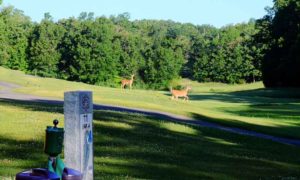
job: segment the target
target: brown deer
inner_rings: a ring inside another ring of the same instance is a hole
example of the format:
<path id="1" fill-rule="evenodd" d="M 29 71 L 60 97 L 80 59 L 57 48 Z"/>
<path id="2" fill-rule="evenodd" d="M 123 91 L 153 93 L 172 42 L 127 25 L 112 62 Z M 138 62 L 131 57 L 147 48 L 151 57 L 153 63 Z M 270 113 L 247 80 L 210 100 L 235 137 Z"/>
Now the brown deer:
<path id="1" fill-rule="evenodd" d="M 124 89 L 126 85 L 129 86 L 130 90 L 132 87 L 133 81 L 134 75 L 135 74 L 131 75 L 131 79 L 122 79 L 121 82 L 121 89 Z"/>
<path id="2" fill-rule="evenodd" d="M 185 89 L 181 90 L 176 90 L 172 89 L 172 86 L 170 90 L 172 95 L 171 99 L 175 99 L 174 98 L 178 99 L 178 97 L 183 97 L 185 101 L 186 100 L 189 100 L 188 93 L 189 90 L 191 90 L 191 87 L 187 86 Z"/>

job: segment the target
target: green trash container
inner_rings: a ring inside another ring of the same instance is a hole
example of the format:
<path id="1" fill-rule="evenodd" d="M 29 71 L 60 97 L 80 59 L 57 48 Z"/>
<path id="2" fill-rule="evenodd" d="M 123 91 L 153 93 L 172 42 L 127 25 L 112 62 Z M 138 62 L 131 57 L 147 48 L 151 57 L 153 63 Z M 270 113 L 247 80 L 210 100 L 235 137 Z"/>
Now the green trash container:
<path id="1" fill-rule="evenodd" d="M 54 120 L 53 122 L 54 126 L 47 126 L 45 139 L 44 152 L 50 156 L 51 157 L 55 157 L 59 155 L 62 151 L 64 136 L 64 128 L 58 128 L 57 126 L 59 122 L 57 121 L 59 120 Z"/>

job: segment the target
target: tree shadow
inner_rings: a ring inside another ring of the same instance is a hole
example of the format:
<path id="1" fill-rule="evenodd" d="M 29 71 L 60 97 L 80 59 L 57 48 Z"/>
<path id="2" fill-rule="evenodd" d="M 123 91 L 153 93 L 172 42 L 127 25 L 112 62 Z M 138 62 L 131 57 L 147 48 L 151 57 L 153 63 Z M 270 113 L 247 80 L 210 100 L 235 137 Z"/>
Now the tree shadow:
<path id="1" fill-rule="evenodd" d="M 299 122 L 298 121 L 293 124 L 294 123 L 288 123 L 292 125 L 286 125 L 270 126 L 252 123 L 251 122 L 251 121 L 248 122 L 237 120 L 226 118 L 214 118 L 197 113 L 191 113 L 191 116 L 195 119 L 204 120 L 202 121 L 217 123 L 215 124 L 219 125 L 230 128 L 230 127 L 234 128 L 238 128 L 241 130 L 247 130 L 255 132 L 262 133 L 275 136 L 284 138 L 299 139 L 300 137 L 300 126 L 298 126 Z M 237 111 L 237 113 L 241 112 L 242 113 L 241 111 Z"/>
<path id="2" fill-rule="evenodd" d="M 0 161 L 2 162 L 0 165 L 0 175 L 11 176 L 15 176 L 17 172 L 20 172 L 30 168 L 42 167 L 46 167 L 47 163 L 47 156 L 44 154 L 43 149 L 43 142 L 35 140 L 19 140 L 8 138 L 9 137 L 0 136 Z"/>
<path id="3" fill-rule="evenodd" d="M 212 129 L 178 124 L 167 121 L 165 118 L 151 115 L 144 115 L 136 113 L 119 112 L 104 110 L 97 110 L 94 114 L 94 145 L 95 179 L 129 179 L 133 178 L 158 179 L 238 179 L 243 178 L 256 179 L 270 177 L 300 177 L 299 155 L 300 151 L 299 148 L 252 137 L 248 137 Z M 0 136 L 0 160 L 7 159 L 13 163 L 0 164 L 0 175 L 13 175 L 21 170 L 36 167 L 45 167 L 45 163 L 48 159 L 42 151 L 43 142 L 36 140 L 19 141 L 5 136 Z M 53 112 L 61 112 L 63 106 L 59 105 L 50 105 L 42 103 L 33 103 L 14 101 L 5 101 L 1 100 L 1 104 L 18 106 L 24 108 L 28 108 L 29 112 L 37 110 L 47 112 L 54 108 Z M 171 126 L 166 129 L 165 126 Z"/>
<path id="4" fill-rule="evenodd" d="M 43 100 L 39 99 L 27 100 L 14 100 L 10 99 L 0 98 L 0 103 L 4 103 L 8 106 L 14 106 L 18 107 L 32 111 L 42 111 L 54 113 L 63 113 L 63 103 L 62 101 L 52 100 Z"/>
<path id="5" fill-rule="evenodd" d="M 251 117 L 268 118 L 276 119 L 281 120 L 283 119 L 288 120 L 296 120 L 294 124 L 296 125 L 300 125 L 300 102 L 299 104 L 285 103 L 267 103 L 265 104 L 253 104 L 247 105 L 245 109 L 236 111 L 229 108 L 225 108 L 223 109 L 224 111 L 229 113 L 234 114 L 241 116 Z"/>
<path id="6" fill-rule="evenodd" d="M 95 175 L 99 177 L 122 177 L 126 171 L 129 178 L 164 179 L 190 179 L 237 178 L 241 177 L 256 178 L 267 177 L 272 173 L 274 177 L 281 173 L 285 174 L 283 169 L 276 165 L 276 163 L 271 159 L 276 157 L 278 161 L 290 164 L 286 161 L 289 157 L 278 149 L 284 148 L 293 148 L 298 153 L 299 149 L 289 146 L 281 145 L 264 140 L 251 137 L 247 137 L 224 132 L 207 128 L 199 128 L 192 126 L 188 126 L 198 132 L 194 134 L 188 134 L 180 132 L 172 131 L 163 128 L 159 125 L 166 122 L 163 118 L 159 119 L 149 116 L 145 117 L 141 117 L 137 114 L 128 114 L 123 112 L 101 111 L 96 112 L 94 126 L 95 132 L 101 132 L 95 138 L 95 147 L 96 165 L 102 165 Z M 103 122 L 128 123 L 132 128 L 121 128 L 102 125 Z M 135 123 L 140 118 L 143 123 Z M 299 177 L 298 172 L 291 176 Z M 278 159 L 281 155 L 284 156 L 281 160 Z M 252 154 L 249 158 L 247 154 Z M 259 160 L 262 158 L 266 160 Z"/>
<path id="7" fill-rule="evenodd" d="M 272 89 L 266 88 L 259 88 L 261 89 L 248 90 L 229 92 L 216 92 L 212 93 L 194 94 L 189 94 L 190 100 L 198 101 L 209 100 L 215 100 L 224 102 L 235 103 L 248 103 L 252 104 L 261 103 L 270 103 L 268 102 L 277 103 L 286 102 L 293 103 L 300 102 L 300 89 L 298 88 L 277 88 L 279 89 L 273 88 Z"/>
<path id="8" fill-rule="evenodd" d="M 300 98 L 300 89 L 298 88 L 258 88 L 260 89 L 247 90 L 237 91 L 229 93 L 230 94 L 242 96 L 260 97 L 271 98 L 276 98 L 293 99 L 297 99 L 299 102 Z"/>
<path id="9" fill-rule="evenodd" d="M 271 89 L 265 88 L 267 89 L 260 89 L 250 90 L 231 92 L 215 93 L 191 94 L 189 98 L 193 101 L 198 101 L 213 100 L 222 102 L 235 104 L 236 103 L 240 104 L 240 106 L 234 106 L 234 108 L 229 105 L 217 107 L 219 112 L 229 115 L 233 115 L 237 117 L 237 119 L 210 118 L 199 113 L 191 113 L 191 115 L 194 119 L 205 120 L 203 121 L 213 122 L 227 126 L 237 127 L 284 137 L 295 138 L 300 138 L 300 93 L 299 88 L 275 88 Z M 283 124 L 281 125 L 273 125 L 267 126 L 259 125 L 255 123 L 251 123 L 251 118 L 260 118 L 259 121 L 268 120 L 274 121 L 274 124 Z M 249 118 L 248 123 L 238 119 L 243 117 Z"/>

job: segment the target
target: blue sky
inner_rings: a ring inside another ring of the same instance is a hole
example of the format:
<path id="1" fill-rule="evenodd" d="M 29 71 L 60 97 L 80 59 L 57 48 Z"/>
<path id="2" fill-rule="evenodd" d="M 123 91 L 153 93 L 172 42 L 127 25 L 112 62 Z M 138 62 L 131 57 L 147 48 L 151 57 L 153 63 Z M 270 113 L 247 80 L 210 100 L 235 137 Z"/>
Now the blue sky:
<path id="1" fill-rule="evenodd" d="M 56 20 L 63 18 L 67 18 L 72 16 L 77 17 L 82 12 L 94 12 L 96 16 L 106 15 L 104 16 L 117 15 L 126 12 L 130 13 L 131 20 L 140 19 L 161 19 L 166 20 L 170 19 L 177 22 L 188 23 L 192 23 L 197 25 L 206 24 L 210 24 L 219 27 L 229 24 L 233 24 L 242 22 L 246 22 L 251 18 L 258 18 L 263 17 L 266 13 L 264 9 L 267 6 L 272 6 L 272 0 L 83 0 L 13 0 L 3 0 L 3 5 L 12 5 L 17 8 L 24 11 L 26 15 L 30 16 L 33 21 L 39 22 L 43 17 L 45 12 L 49 12 L 54 18 Z"/>

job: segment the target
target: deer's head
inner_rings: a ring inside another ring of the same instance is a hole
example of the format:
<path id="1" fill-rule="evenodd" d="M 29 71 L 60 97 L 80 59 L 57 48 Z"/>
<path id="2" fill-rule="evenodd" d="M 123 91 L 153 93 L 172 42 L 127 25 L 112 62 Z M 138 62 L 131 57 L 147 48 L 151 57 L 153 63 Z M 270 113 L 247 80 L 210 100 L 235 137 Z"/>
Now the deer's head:
<path id="1" fill-rule="evenodd" d="M 188 91 L 192 89 L 190 86 L 186 86 L 186 90 Z"/>

